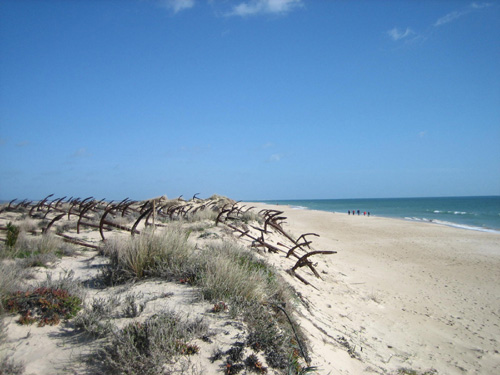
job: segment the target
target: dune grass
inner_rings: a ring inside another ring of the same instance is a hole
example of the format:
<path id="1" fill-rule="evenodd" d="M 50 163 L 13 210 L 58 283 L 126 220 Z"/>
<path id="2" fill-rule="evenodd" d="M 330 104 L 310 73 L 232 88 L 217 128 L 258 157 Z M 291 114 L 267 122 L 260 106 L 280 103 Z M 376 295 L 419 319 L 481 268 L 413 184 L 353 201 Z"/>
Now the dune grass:
<path id="1" fill-rule="evenodd" d="M 290 353 L 296 352 L 297 348 L 296 338 L 289 323 L 277 305 L 284 306 L 291 312 L 295 309 L 291 290 L 272 267 L 249 251 L 232 241 L 209 243 L 204 249 L 196 249 L 188 240 L 188 233 L 179 226 L 173 226 L 160 233 L 147 232 L 124 241 L 109 241 L 102 250 L 110 259 L 110 264 L 105 276 L 114 284 L 149 277 L 158 277 L 190 284 L 198 288 L 200 299 L 216 303 L 222 301 L 228 305 L 230 314 L 234 317 L 241 316 L 247 324 L 250 332 L 247 342 L 254 350 L 263 350 L 269 366 L 284 369 L 290 364 Z"/>

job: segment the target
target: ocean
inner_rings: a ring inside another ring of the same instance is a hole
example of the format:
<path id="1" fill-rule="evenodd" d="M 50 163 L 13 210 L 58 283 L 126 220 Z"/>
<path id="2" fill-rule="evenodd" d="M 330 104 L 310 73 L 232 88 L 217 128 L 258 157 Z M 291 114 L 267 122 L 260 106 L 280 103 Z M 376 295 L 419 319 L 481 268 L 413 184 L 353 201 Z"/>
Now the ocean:
<path id="1" fill-rule="evenodd" d="M 402 198 L 356 199 L 328 199 L 306 200 L 273 200 L 261 201 L 265 203 L 287 205 L 297 209 L 309 209 L 345 213 L 360 210 L 362 216 L 366 212 L 373 216 L 396 218 L 414 221 L 422 221 L 451 226 L 465 229 L 500 233 L 500 196 L 483 196 L 479 197 L 458 197 Z"/>

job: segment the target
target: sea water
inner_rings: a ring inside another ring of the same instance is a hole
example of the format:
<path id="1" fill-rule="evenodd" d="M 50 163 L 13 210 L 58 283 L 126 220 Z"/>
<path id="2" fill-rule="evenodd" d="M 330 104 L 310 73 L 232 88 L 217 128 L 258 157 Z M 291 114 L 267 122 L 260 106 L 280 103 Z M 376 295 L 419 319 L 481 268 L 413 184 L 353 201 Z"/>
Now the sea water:
<path id="1" fill-rule="evenodd" d="M 368 212 L 373 216 L 391 217 L 415 221 L 424 221 L 467 229 L 500 233 L 500 196 L 483 196 L 481 197 L 447 197 L 425 198 L 397 198 L 363 199 L 331 199 L 309 200 L 273 200 L 264 202 L 274 204 L 287 205 L 297 209 L 308 209 L 346 213 L 360 210 L 360 216 Z"/>

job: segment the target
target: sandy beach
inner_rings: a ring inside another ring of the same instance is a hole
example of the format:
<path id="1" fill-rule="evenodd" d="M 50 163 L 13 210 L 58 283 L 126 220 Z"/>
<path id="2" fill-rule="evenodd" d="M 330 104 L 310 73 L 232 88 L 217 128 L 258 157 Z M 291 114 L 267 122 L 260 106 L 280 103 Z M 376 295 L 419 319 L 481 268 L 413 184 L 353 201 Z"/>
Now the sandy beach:
<path id="1" fill-rule="evenodd" d="M 327 373 L 352 374 L 393 371 L 404 368 L 426 371 L 433 369 L 442 374 L 492 374 L 500 372 L 500 355 L 497 350 L 500 336 L 500 235 L 454 228 L 427 223 L 419 223 L 387 218 L 357 216 L 251 203 L 257 207 L 281 210 L 288 219 L 284 227 L 292 233 L 315 232 L 321 236 L 314 241 L 315 248 L 337 250 L 337 254 L 322 258 L 318 265 L 324 281 L 312 281 L 318 290 L 308 290 L 297 284 L 309 304 L 308 308 L 303 310 L 305 327 L 314 340 L 317 365 Z M 345 356 L 345 350 L 338 347 L 339 337 L 345 338 L 355 360 Z"/>
<path id="2" fill-rule="evenodd" d="M 282 211 L 284 230 L 295 238 L 305 233 L 315 233 L 307 238 L 313 241 L 310 251 L 336 251 L 336 254 L 317 254 L 310 258 L 320 277 L 316 277 L 306 266 L 296 271 L 309 285 L 292 276 L 289 271 L 296 261 L 286 257 L 283 237 L 270 234 L 265 241 L 280 250 L 276 253 L 252 250 L 276 268 L 299 295 L 296 318 L 307 338 L 312 365 L 317 367 L 317 374 L 396 374 L 405 373 L 426 374 L 494 374 L 500 372 L 500 355 L 498 351 L 500 332 L 500 235 L 454 228 L 432 224 L 376 217 L 355 216 L 256 203 L 240 203 L 256 212 L 265 209 Z M 205 316 L 215 332 L 229 332 L 214 337 L 211 346 L 200 341 L 201 355 L 189 359 L 190 374 L 221 373 L 221 366 L 206 359 L 216 346 L 228 348 L 246 334 L 244 324 L 227 318 L 214 317 L 206 313 L 211 307 L 209 303 L 193 302 L 193 288 L 169 282 L 147 281 L 124 288 L 120 287 L 88 291 L 88 298 L 108 298 L 126 293 L 140 293 L 145 299 L 145 314 L 153 315 L 160 309 L 171 308 Z M 82 353 L 88 352 L 90 343 L 73 337 L 68 326 L 25 327 L 15 323 L 16 316 L 9 315 L 5 320 L 7 324 L 7 353 L 17 360 L 23 361 L 29 374 L 74 373 L 87 373 L 84 369 L 70 365 Z M 73 270 L 81 281 L 92 279 L 105 260 L 94 251 L 88 251 L 73 257 L 63 257 L 51 269 L 38 268 L 38 279 L 43 278 L 47 272 L 57 275 L 62 270 Z M 101 238 L 96 230 L 81 232 L 80 237 L 97 245 Z M 230 232 L 220 224 L 209 230 L 223 238 Z M 255 241 L 242 236 L 238 241 L 248 247 Z M 14 217 L 4 212 L 1 226 Z M 204 247 L 204 239 L 197 242 L 197 246 Z M 77 236 L 74 230 L 69 230 L 72 236 Z M 165 298 L 167 290 L 172 297 Z"/>

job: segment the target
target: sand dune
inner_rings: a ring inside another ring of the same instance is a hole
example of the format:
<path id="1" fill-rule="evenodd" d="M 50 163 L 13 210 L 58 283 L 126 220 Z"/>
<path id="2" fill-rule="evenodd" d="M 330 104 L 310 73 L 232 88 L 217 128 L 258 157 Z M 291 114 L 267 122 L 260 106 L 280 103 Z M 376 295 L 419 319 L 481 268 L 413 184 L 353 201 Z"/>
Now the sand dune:
<path id="1" fill-rule="evenodd" d="M 500 356 L 499 352 L 500 322 L 500 234 L 477 232 L 430 224 L 375 217 L 354 216 L 255 203 L 246 203 L 257 211 L 264 209 L 280 210 L 286 218 L 283 228 L 293 239 L 305 233 L 315 232 L 311 250 L 326 250 L 338 252 L 330 255 L 317 254 L 310 258 L 320 277 L 316 277 L 307 267 L 298 268 L 297 273 L 309 286 L 288 272 L 298 259 L 286 257 L 285 236 L 276 233 L 267 235 L 266 243 L 278 249 L 277 253 L 268 252 L 262 247 L 252 250 L 277 268 L 299 296 L 297 319 L 308 340 L 312 365 L 318 367 L 318 374 L 395 374 L 404 367 L 422 373 L 455 374 L 500 374 Z M 16 316 L 8 316 L 5 320 L 8 326 L 7 351 L 13 358 L 25 362 L 27 373 L 40 374 L 64 373 L 68 368 L 75 373 L 85 373 L 85 367 L 74 366 L 74 360 L 91 349 L 89 342 L 76 340 L 64 326 L 28 327 L 15 324 Z M 153 315 L 159 310 L 170 308 L 206 316 L 211 304 L 201 302 L 193 304 L 194 289 L 188 286 L 156 280 L 103 290 L 89 290 L 88 298 L 135 293 L 147 302 L 144 315 Z M 219 332 L 210 344 L 198 342 L 204 354 L 189 359 L 189 373 L 222 373 L 222 368 L 206 358 L 215 347 L 228 348 L 247 333 L 243 323 L 223 315 L 209 318 L 213 330 Z M 42 279 L 47 271 L 55 275 L 63 270 L 73 270 L 80 280 L 91 280 L 105 259 L 92 250 L 73 257 L 63 257 L 50 269 L 39 269 L 35 276 Z M 79 235 L 90 243 L 99 243 L 100 237 L 97 230 L 86 230 Z M 211 229 L 211 233 L 222 238 L 237 237 L 222 225 Z M 237 240 L 248 247 L 256 242 L 246 235 Z M 255 239 L 259 234 L 258 229 L 246 227 Z M 14 218 L 3 212 L 2 225 Z M 74 229 L 70 234 L 76 236 Z"/>

